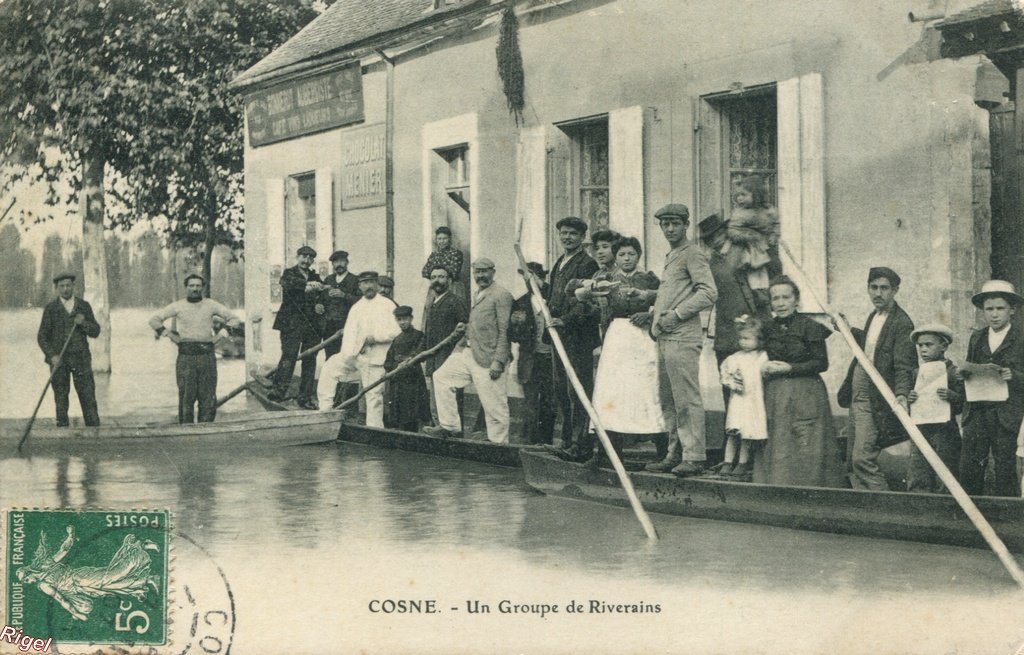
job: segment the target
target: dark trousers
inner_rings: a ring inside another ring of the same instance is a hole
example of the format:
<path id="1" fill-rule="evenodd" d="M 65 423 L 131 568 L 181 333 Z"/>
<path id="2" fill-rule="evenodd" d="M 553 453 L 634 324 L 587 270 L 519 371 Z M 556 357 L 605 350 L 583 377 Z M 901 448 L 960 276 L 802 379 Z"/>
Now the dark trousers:
<path id="1" fill-rule="evenodd" d="M 56 425 L 61 426 L 69 426 L 69 396 L 72 376 L 85 424 L 89 426 L 99 426 L 100 422 L 95 394 L 95 382 L 91 366 L 91 356 L 89 352 L 65 353 L 60 365 L 53 373 L 52 382 L 56 411 Z"/>
<path id="2" fill-rule="evenodd" d="M 955 476 L 958 472 L 961 448 L 961 436 L 957 425 L 954 421 L 949 423 L 919 425 L 921 432 L 946 466 Z M 947 493 L 946 488 L 917 447 L 911 443 L 908 470 L 907 487 L 908 491 L 935 493 Z"/>
<path id="3" fill-rule="evenodd" d="M 588 452 L 594 448 L 588 433 L 589 418 L 567 375 L 560 358 L 556 358 L 555 362 L 553 383 L 554 391 L 562 416 L 562 447 L 567 448 L 571 445 Z M 568 358 L 588 397 L 592 397 L 594 383 L 593 356 L 592 351 L 577 348 L 567 349 Z"/>
<path id="4" fill-rule="evenodd" d="M 1020 497 L 1019 481 L 1016 476 L 1016 431 L 1008 429 L 1000 423 L 995 406 L 976 406 L 971 408 L 968 422 L 963 427 L 963 444 L 960 461 L 960 483 L 969 495 L 980 495 L 984 493 L 984 479 L 988 456 L 991 451 L 994 460 L 995 476 L 993 495 Z"/>
<path id="5" fill-rule="evenodd" d="M 324 331 L 324 339 L 329 338 L 344 327 L 343 323 L 329 322 L 325 324 Z M 339 339 L 329 344 L 324 347 L 325 359 L 330 357 L 340 352 L 342 339 Z"/>
<path id="6" fill-rule="evenodd" d="M 529 380 L 523 384 L 524 402 L 523 436 L 525 442 L 532 444 L 552 444 L 555 419 L 552 353 L 539 353 L 533 352 L 532 368 Z"/>
<path id="7" fill-rule="evenodd" d="M 299 353 L 314 347 L 319 344 L 320 340 L 312 330 L 280 330 L 281 358 L 275 374 L 275 391 L 281 395 L 286 395 L 291 383 Z M 302 359 L 301 376 L 298 397 L 300 401 L 316 398 L 315 379 L 316 353 L 306 358 Z"/>
<path id="8" fill-rule="evenodd" d="M 217 375 L 216 358 L 210 343 L 209 352 L 183 352 L 180 344 L 176 364 L 176 378 L 178 390 L 178 423 L 189 424 L 196 422 L 196 405 L 198 405 L 198 422 L 214 422 L 216 413 L 216 397 Z"/>

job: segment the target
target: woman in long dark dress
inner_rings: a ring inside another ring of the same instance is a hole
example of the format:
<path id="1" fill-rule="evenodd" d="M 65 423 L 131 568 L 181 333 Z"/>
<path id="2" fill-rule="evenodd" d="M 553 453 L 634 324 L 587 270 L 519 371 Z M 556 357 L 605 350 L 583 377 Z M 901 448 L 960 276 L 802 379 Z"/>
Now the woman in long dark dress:
<path id="1" fill-rule="evenodd" d="M 820 376 L 829 366 L 825 341 L 830 333 L 829 329 L 797 311 L 800 297 L 799 289 L 788 277 L 780 276 L 772 281 L 769 290 L 774 318 L 767 326 L 765 348 L 770 359 L 764 366 L 766 404 L 769 437 L 763 449 L 754 455 L 753 481 L 779 485 L 845 487 L 842 462 L 835 436 L 831 409 L 826 388 Z"/>

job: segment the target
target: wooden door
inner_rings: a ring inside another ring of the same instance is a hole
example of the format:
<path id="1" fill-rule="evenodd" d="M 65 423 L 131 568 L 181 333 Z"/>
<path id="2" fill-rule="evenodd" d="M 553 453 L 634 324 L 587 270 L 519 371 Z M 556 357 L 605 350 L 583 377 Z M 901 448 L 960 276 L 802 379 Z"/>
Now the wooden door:
<path id="1" fill-rule="evenodd" d="M 1007 102 L 990 112 L 990 137 L 992 160 L 991 227 L 991 265 L 993 278 L 1010 281 L 1019 290 L 1024 289 L 1024 189 L 1024 134 L 1018 134 L 1015 128 L 1016 114 L 1013 102 Z"/>

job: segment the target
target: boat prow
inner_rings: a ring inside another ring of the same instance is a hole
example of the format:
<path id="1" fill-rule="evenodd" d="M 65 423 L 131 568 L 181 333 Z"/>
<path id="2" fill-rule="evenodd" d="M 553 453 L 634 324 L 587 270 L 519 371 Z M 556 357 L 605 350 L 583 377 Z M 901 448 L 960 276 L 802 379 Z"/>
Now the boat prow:
<path id="1" fill-rule="evenodd" d="M 669 474 L 629 473 L 643 506 L 651 512 L 690 517 L 766 525 L 821 532 L 960 546 L 985 547 L 985 542 L 952 497 L 947 495 L 893 492 L 874 492 L 845 489 L 782 486 L 734 482 L 699 477 L 681 479 Z M 527 484 L 545 494 L 627 507 L 629 502 L 613 470 L 591 468 L 564 461 L 544 453 L 523 451 L 521 457 Z M 1024 552 L 1024 500 L 1016 498 L 975 497 L 974 501 L 1012 552 Z"/>
<path id="2" fill-rule="evenodd" d="M 441 438 L 423 434 L 390 429 L 369 427 L 346 422 L 338 433 L 338 441 L 362 444 L 387 449 L 393 449 L 419 453 L 454 459 L 480 462 L 493 465 L 518 468 L 521 464 L 519 453 L 524 450 L 538 450 L 536 446 L 509 444 L 499 444 L 483 441 L 458 438 Z"/>

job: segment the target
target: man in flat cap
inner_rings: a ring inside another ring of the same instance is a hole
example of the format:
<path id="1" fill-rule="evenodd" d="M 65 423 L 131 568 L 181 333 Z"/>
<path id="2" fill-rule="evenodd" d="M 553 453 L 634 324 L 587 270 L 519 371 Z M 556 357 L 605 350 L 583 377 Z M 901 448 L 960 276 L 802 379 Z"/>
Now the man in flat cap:
<path id="1" fill-rule="evenodd" d="M 600 345 L 599 314 L 589 310 L 588 304 L 580 301 L 567 288 L 572 280 L 590 280 L 599 269 L 597 262 L 586 253 L 583 246 L 588 227 L 582 219 L 571 215 L 556 222 L 557 233 L 563 251 L 551 269 L 550 278 L 551 282 L 548 303 L 555 327 L 565 347 L 568 358 L 588 397 L 592 397 L 594 382 L 594 350 Z M 587 461 L 593 454 L 593 442 L 588 432 L 589 418 L 567 376 L 561 359 L 556 356 L 553 382 L 557 405 L 562 413 L 561 456 L 576 461 Z M 549 342 L 548 335 L 544 333 L 545 343 Z"/>
<path id="2" fill-rule="evenodd" d="M 357 276 L 349 271 L 349 253 L 343 250 L 336 250 L 329 259 L 334 271 L 323 280 L 323 287 L 318 302 L 324 306 L 323 321 L 324 325 L 323 336 L 328 337 L 344 328 L 350 309 L 362 297 Z M 329 358 L 340 351 L 341 343 L 340 339 L 324 347 L 325 356 Z"/>
<path id="3" fill-rule="evenodd" d="M 427 430 L 428 434 L 450 436 L 462 433 L 462 424 L 456 398 L 456 390 L 473 383 L 485 415 L 488 440 L 494 443 L 508 443 L 510 419 L 508 403 L 506 370 L 511 358 L 508 329 L 513 300 L 510 293 L 494 281 L 495 265 L 490 259 L 480 258 L 473 262 L 471 268 L 477 287 L 464 338 L 456 350 L 432 376 L 440 428 Z"/>
<path id="4" fill-rule="evenodd" d="M 311 267 L 318 253 L 312 248 L 305 245 L 297 249 L 297 265 L 284 270 L 279 282 L 283 291 L 283 298 L 272 328 L 280 332 L 281 348 L 281 357 L 275 373 L 274 388 L 268 397 L 273 400 L 280 401 L 286 399 L 288 390 L 291 384 L 298 354 L 317 345 L 321 337 L 321 318 L 324 313 L 324 306 L 319 302 L 322 283 L 321 276 Z M 297 401 L 300 406 L 306 409 L 317 409 L 313 399 L 315 379 L 316 354 L 302 359 L 301 377 Z"/>
<path id="5" fill-rule="evenodd" d="M 100 422 L 95 394 L 95 383 L 92 370 L 91 357 L 87 337 L 96 338 L 101 331 L 89 303 L 74 295 L 75 275 L 67 272 L 55 276 L 53 280 L 58 296 L 45 306 L 37 336 L 37 341 L 51 370 L 53 391 L 56 409 L 56 425 L 69 426 L 69 395 L 72 376 L 85 424 L 89 426 L 98 426 Z M 66 341 L 67 346 L 61 356 Z"/>
<path id="6" fill-rule="evenodd" d="M 384 422 L 386 427 L 417 433 L 422 425 L 429 425 L 431 421 L 430 405 L 425 380 L 421 365 L 414 365 L 398 373 L 387 382 L 384 400 L 385 405 Z M 384 362 L 384 370 L 389 373 L 405 362 L 420 354 L 424 349 L 424 334 L 413 326 L 413 309 L 408 306 L 398 306 L 393 313 L 401 332 L 391 344 Z"/>
<path id="7" fill-rule="evenodd" d="M 986 326 L 971 333 L 965 365 L 960 372 L 969 386 L 971 377 L 977 369 L 987 369 L 1007 384 L 1007 400 L 991 402 L 967 402 L 963 417 L 963 445 L 960 463 L 960 481 L 967 494 L 977 495 L 985 492 L 985 472 L 990 452 L 993 458 L 995 476 L 992 493 L 999 496 L 1020 496 L 1019 480 L 1015 473 L 1015 456 L 1016 438 L 1024 416 L 1024 331 L 1013 317 L 1024 301 L 1010 282 L 990 279 L 971 300 L 981 311 Z"/>
<path id="8" fill-rule="evenodd" d="M 391 277 L 383 275 L 378 276 L 378 283 L 380 290 L 380 295 L 392 301 L 397 309 L 398 303 L 394 300 L 394 292 L 395 282 Z"/>
<path id="9" fill-rule="evenodd" d="M 365 271 L 359 274 L 359 287 L 364 297 L 353 305 L 349 313 L 340 351 L 326 361 L 321 370 L 317 388 L 317 394 L 321 411 L 331 410 L 338 383 L 360 381 L 364 388 L 380 379 L 385 374 L 384 363 L 391 343 L 401 332 L 393 314 L 395 307 L 394 302 L 379 294 L 378 275 L 376 271 Z M 384 427 L 383 412 L 383 386 L 377 386 L 364 395 L 366 406 L 366 426 Z"/>
<path id="10" fill-rule="evenodd" d="M 240 330 L 242 323 L 237 315 L 221 303 L 209 298 L 204 298 L 205 279 L 199 273 L 191 273 L 184 278 L 186 297 L 171 303 L 154 314 L 149 320 L 149 325 L 155 332 L 158 339 L 166 332 L 173 343 L 177 345 L 176 376 L 178 391 L 178 421 L 183 424 L 195 422 L 198 403 L 198 422 L 214 422 L 216 413 L 217 366 L 214 350 L 215 335 L 214 320 L 218 319 L 227 324 L 229 329 Z M 167 333 L 164 323 L 167 319 L 176 319 L 176 329 Z"/>
<path id="11" fill-rule="evenodd" d="M 894 299 L 900 289 L 901 277 L 887 266 L 869 269 L 867 291 L 874 308 L 867 318 L 863 332 L 857 335 L 865 352 L 904 408 L 908 407 L 908 395 L 914 385 L 913 372 L 917 365 L 917 359 L 911 335 L 914 329 L 913 321 Z M 851 363 L 845 380 L 838 394 L 839 405 L 850 409 L 850 423 L 853 434 L 847 441 L 847 467 L 852 488 L 884 492 L 890 488 L 876 461 L 882 448 L 907 438 L 904 429 L 887 403 L 855 358 Z"/>
<path id="12" fill-rule="evenodd" d="M 702 473 L 707 459 L 704 409 L 699 386 L 699 361 L 704 336 L 699 312 L 710 309 L 717 299 L 717 288 L 705 253 L 697 244 L 688 242 L 686 234 L 689 223 L 689 210 L 685 205 L 672 203 L 655 212 L 655 218 L 671 248 L 666 258 L 660 285 L 652 312 L 651 334 L 658 342 L 659 397 L 669 440 L 668 453 L 662 461 L 648 465 L 649 470 L 664 472 L 669 470 L 681 478 Z"/>

